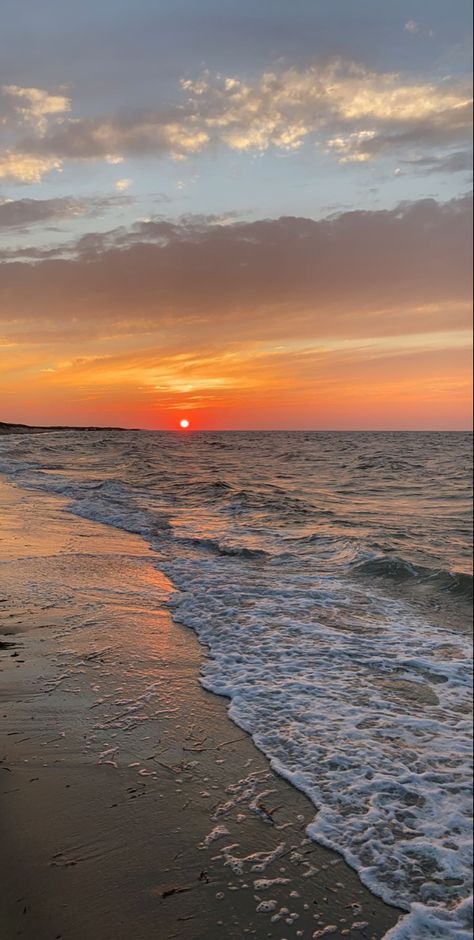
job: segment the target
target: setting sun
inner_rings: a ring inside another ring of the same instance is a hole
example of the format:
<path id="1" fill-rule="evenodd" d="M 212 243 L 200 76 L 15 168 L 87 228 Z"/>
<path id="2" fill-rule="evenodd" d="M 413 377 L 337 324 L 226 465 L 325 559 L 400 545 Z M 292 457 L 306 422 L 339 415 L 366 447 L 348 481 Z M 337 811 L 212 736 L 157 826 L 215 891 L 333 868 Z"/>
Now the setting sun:
<path id="1" fill-rule="evenodd" d="M 181 420 L 180 421 L 180 428 L 186 430 L 184 429 L 188 429 L 190 425 L 190 423 L 188 419 L 183 419 Z"/>

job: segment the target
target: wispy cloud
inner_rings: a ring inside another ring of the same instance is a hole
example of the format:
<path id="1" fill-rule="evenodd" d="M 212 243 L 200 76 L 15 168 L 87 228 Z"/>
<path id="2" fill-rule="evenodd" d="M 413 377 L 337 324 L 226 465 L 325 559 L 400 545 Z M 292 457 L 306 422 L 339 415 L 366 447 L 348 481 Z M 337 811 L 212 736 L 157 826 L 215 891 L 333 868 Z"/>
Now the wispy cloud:
<path id="1" fill-rule="evenodd" d="M 329 64 L 267 72 L 254 82 L 244 82 L 236 78 L 205 76 L 200 80 L 183 82 L 183 86 L 191 95 L 190 100 L 201 115 L 206 127 L 217 129 L 219 136 L 232 148 L 245 150 L 252 149 L 265 150 L 272 145 L 284 149 L 298 149 L 309 136 L 316 135 L 320 143 L 335 127 L 344 128 L 355 137 L 369 136 L 374 139 L 392 132 L 393 143 L 407 131 L 416 136 L 416 129 L 428 126 L 441 132 L 466 130 L 470 123 L 469 105 L 472 99 L 468 83 L 451 81 L 419 82 L 403 78 L 399 73 L 378 73 L 356 64 L 338 60 Z"/>
<path id="2" fill-rule="evenodd" d="M 413 36 L 419 36 L 426 37 L 430 39 L 434 38 L 435 34 L 433 30 L 412 19 L 410 19 L 404 23 L 404 31 Z"/>
<path id="3" fill-rule="evenodd" d="M 124 192 L 132 186 L 133 180 L 129 178 L 123 178 L 116 181 L 115 185 L 115 189 L 119 192 Z"/>
<path id="4" fill-rule="evenodd" d="M 422 172 L 429 174 L 434 173 L 445 172 L 449 173 L 472 172 L 473 166 L 472 155 L 469 151 L 464 150 L 457 151 L 440 156 L 434 154 L 427 156 L 417 157 L 407 160 L 403 160 L 404 164 L 412 168 L 418 169 Z"/>
<path id="5" fill-rule="evenodd" d="M 123 198 L 111 196 L 107 197 L 84 198 L 64 197 L 41 200 L 27 198 L 18 200 L 8 199 L 0 199 L 0 231 L 25 230 L 37 224 L 51 221 L 75 218 L 81 216 L 98 216 L 124 202 Z M 130 197 L 125 200 L 129 201 Z"/>
<path id="6" fill-rule="evenodd" d="M 23 152 L 20 150 L 8 150 L 0 153 L 0 179 L 8 182 L 33 183 L 37 183 L 41 181 L 45 175 L 53 170 L 61 171 L 63 162 L 59 159 L 51 157 L 42 157 L 30 152 Z"/>
<path id="7" fill-rule="evenodd" d="M 469 82 L 446 77 L 435 81 L 414 80 L 397 73 L 380 73 L 340 59 L 299 68 L 293 67 L 269 70 L 252 80 L 204 72 L 197 80 L 187 79 L 181 81 L 182 102 L 172 106 L 164 104 L 154 110 L 105 115 L 94 119 L 69 116 L 70 99 L 35 89 L 19 89 L 15 86 L 4 86 L 3 97 L 9 108 L 9 120 L 18 118 L 17 137 L 8 150 L 0 154 L 0 178 L 35 181 L 50 170 L 59 168 L 67 160 L 102 160 L 119 163 L 124 157 L 167 156 L 179 160 L 219 145 L 241 152 L 263 153 L 271 148 L 290 153 L 309 143 L 329 152 L 341 163 L 370 161 L 389 151 L 402 153 L 417 147 L 428 149 L 451 147 L 467 140 L 471 123 L 471 90 Z M 32 125 L 32 133 L 24 136 L 24 121 Z"/>
<path id="8" fill-rule="evenodd" d="M 411 19 L 405 22 L 404 29 L 405 31 L 411 34 L 417 34 L 420 30 L 420 24 L 415 21 Z"/>
<path id="9" fill-rule="evenodd" d="M 7 126 L 14 123 L 32 124 L 40 131 L 45 131 L 49 119 L 65 115 L 71 108 L 71 99 L 62 94 L 51 93 L 41 88 L 29 87 L 22 87 L 18 85 L 2 85 L 0 89 L 0 123 Z"/>

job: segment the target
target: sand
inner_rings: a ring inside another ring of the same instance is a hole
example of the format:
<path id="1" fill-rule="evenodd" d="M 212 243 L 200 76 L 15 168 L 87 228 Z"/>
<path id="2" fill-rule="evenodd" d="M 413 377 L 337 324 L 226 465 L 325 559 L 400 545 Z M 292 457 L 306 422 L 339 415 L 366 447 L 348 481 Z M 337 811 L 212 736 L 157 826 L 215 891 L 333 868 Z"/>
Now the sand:
<path id="1" fill-rule="evenodd" d="M 251 739 L 227 718 L 227 701 L 204 691 L 197 680 L 204 652 L 191 632 L 173 623 L 165 606 L 173 587 L 155 567 L 152 553 L 140 538 L 69 515 L 63 501 L 0 483 L 0 704 L 3 729 L 0 752 L 0 860 L 1 864 L 0 937 L 33 940 L 211 940 L 219 938 L 311 938 L 315 936 L 381 938 L 401 914 L 370 895 L 341 857 L 310 842 L 304 833 L 315 812 L 307 798 L 273 773 L 266 758 L 256 750 Z"/>

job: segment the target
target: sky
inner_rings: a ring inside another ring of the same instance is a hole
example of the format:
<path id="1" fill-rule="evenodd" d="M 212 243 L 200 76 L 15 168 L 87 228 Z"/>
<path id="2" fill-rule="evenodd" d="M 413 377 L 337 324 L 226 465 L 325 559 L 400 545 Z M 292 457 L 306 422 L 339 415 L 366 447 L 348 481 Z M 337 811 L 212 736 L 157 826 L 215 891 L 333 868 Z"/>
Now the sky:
<path id="1" fill-rule="evenodd" d="M 319 429 L 465 429 L 471 423 L 472 26 L 469 2 L 437 0 L 117 0 L 87 0 L 74 4 L 57 0 L 2 0 L 0 43 L 0 420 L 36 424 L 96 425 L 172 429 L 185 417 L 194 429 L 298 428 Z"/>

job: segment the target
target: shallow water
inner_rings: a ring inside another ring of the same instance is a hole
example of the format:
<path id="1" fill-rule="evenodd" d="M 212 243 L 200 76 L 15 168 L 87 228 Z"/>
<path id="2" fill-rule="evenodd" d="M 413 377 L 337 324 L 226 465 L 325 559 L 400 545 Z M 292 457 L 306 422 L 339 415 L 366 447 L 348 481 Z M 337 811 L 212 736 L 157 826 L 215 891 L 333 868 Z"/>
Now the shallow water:
<path id="1" fill-rule="evenodd" d="M 413 911 L 392 936 L 414 938 L 468 936 L 468 910 L 462 900 L 470 891 L 470 680 L 469 601 L 472 597 L 470 496 L 471 436 L 463 433 L 180 433 L 110 432 L 67 432 L 7 438 L 0 441 L 0 468 L 19 484 L 68 496 L 72 512 L 143 535 L 153 546 L 158 564 L 178 589 L 172 600 L 175 619 L 193 628 L 210 651 L 202 679 L 207 688 L 232 697 L 230 716 L 249 732 L 277 769 L 311 797 L 318 810 L 310 832 L 315 839 L 340 850 L 370 888 L 387 900 Z"/>

